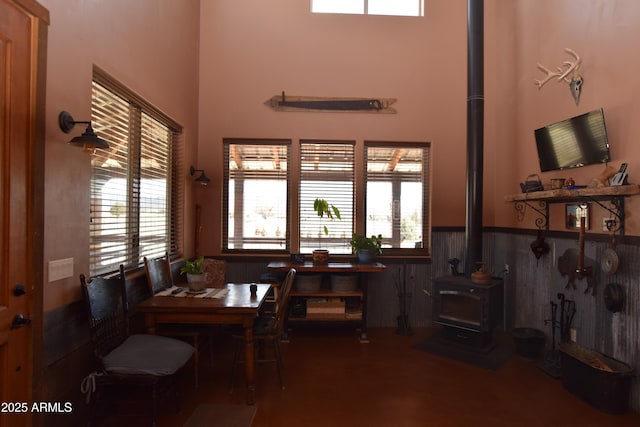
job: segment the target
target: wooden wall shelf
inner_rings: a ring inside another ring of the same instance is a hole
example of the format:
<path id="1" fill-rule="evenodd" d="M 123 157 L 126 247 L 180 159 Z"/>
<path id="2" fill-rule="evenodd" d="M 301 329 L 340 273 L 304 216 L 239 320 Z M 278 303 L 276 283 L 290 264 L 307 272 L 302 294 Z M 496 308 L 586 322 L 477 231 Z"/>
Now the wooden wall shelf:
<path id="1" fill-rule="evenodd" d="M 534 221 L 539 229 L 549 229 L 549 204 L 554 203 L 581 202 L 594 202 L 614 215 L 616 219 L 608 223 L 609 231 L 624 234 L 624 221 L 625 217 L 624 204 L 624 198 L 640 194 L 640 185 L 624 185 L 598 188 L 559 189 L 507 195 L 504 199 L 508 202 L 514 202 L 520 220 L 524 218 L 524 213 L 527 206 L 535 210 L 541 216 Z M 604 203 L 610 203 L 611 207 Z"/>
<path id="2" fill-rule="evenodd" d="M 640 194 L 640 185 L 624 185 L 618 186 L 597 188 L 563 189 L 549 190 L 526 193 L 522 193 L 505 196 L 505 201 L 511 202 L 524 201 L 543 201 L 556 202 L 579 201 L 585 199 L 601 199 L 606 200 L 615 197 L 626 197 Z"/>

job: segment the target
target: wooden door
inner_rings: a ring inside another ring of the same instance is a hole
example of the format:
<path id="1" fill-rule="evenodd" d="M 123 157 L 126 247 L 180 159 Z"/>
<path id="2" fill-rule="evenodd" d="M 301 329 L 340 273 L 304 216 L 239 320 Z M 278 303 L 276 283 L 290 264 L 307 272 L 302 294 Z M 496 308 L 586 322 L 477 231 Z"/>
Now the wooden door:
<path id="1" fill-rule="evenodd" d="M 0 426 L 31 426 L 31 406 L 34 396 L 33 390 L 34 376 L 38 377 L 39 368 L 34 369 L 34 360 L 39 362 L 40 356 L 34 357 L 34 349 L 41 348 L 42 314 L 43 181 L 44 89 L 43 77 L 45 50 L 47 12 L 33 0 L 0 0 L 0 243 L 2 247 L 0 253 L 0 406 Z"/>

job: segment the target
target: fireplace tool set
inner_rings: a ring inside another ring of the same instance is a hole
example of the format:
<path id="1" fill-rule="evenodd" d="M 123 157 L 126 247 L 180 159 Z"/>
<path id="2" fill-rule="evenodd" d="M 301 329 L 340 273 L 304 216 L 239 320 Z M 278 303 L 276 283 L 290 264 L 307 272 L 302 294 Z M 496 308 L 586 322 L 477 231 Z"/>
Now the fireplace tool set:
<path id="1" fill-rule="evenodd" d="M 575 301 L 566 299 L 564 293 L 558 293 L 557 297 L 560 301 L 559 305 L 555 301 L 550 301 L 551 313 L 551 319 L 545 320 L 545 324 L 551 324 L 552 345 L 550 350 L 540 365 L 541 369 L 554 378 L 558 378 L 561 376 L 560 371 L 560 353 L 556 345 L 556 331 L 559 331 L 559 343 L 570 342 L 570 335 L 571 327 L 576 311 L 576 306 Z M 558 316 L 558 307 L 560 307 L 560 312 Z"/>
<path id="2" fill-rule="evenodd" d="M 412 333 L 408 318 L 408 307 L 411 303 L 412 296 L 412 292 L 407 292 L 406 273 L 407 266 L 404 263 L 401 268 L 398 269 L 398 274 L 395 285 L 399 301 L 399 314 L 397 317 L 397 333 L 400 335 L 411 335 Z M 411 272 L 410 277 L 413 283 L 414 278 L 414 274 Z"/>

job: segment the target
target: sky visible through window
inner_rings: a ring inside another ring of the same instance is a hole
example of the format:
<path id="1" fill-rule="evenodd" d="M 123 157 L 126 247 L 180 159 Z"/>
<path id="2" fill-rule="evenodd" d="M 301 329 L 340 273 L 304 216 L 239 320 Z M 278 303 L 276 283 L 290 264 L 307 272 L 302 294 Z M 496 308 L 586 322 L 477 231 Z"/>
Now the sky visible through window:
<path id="1" fill-rule="evenodd" d="M 383 15 L 396 16 L 423 16 L 423 0 L 311 0 L 311 12 L 316 13 L 355 14 Z"/>

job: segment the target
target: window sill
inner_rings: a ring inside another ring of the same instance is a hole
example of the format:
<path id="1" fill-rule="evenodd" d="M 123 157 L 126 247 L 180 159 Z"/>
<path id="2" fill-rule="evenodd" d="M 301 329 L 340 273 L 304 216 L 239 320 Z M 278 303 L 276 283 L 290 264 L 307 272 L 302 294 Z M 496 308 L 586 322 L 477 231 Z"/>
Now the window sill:
<path id="1" fill-rule="evenodd" d="M 265 262 L 278 261 L 282 262 L 291 260 L 291 256 L 287 254 L 275 253 L 271 254 L 265 253 L 224 253 L 219 255 L 207 256 L 212 258 L 221 259 L 231 262 Z M 431 255 L 425 254 L 414 254 L 405 254 L 383 255 L 376 257 L 376 261 L 386 264 L 400 264 L 408 262 L 413 263 L 421 263 L 430 264 L 432 259 Z M 356 257 L 352 255 L 343 254 L 329 256 L 331 261 L 340 262 L 352 262 L 356 261 Z M 311 254 L 305 254 L 306 259 L 311 259 Z"/>

